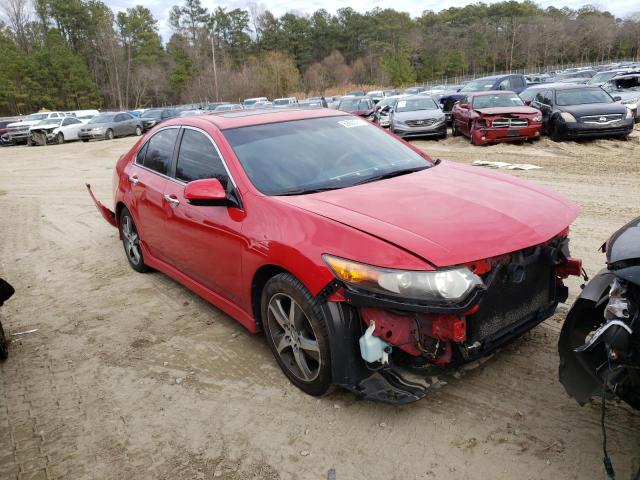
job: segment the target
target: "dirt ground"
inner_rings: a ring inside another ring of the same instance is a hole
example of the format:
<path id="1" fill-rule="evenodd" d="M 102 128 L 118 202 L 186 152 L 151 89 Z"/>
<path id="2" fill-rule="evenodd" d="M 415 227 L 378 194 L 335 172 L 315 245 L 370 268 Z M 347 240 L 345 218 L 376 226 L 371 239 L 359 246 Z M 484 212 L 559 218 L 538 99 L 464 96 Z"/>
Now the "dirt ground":
<path id="1" fill-rule="evenodd" d="M 364 402 L 341 390 L 320 400 L 302 394 L 282 376 L 263 338 L 248 334 L 240 325 L 161 273 L 138 274 L 129 268 L 115 230 L 100 217 L 85 191 L 84 182 L 91 182 L 98 197 L 111 204 L 111 180 L 115 160 L 135 142 L 131 139 L 39 147 L 0 148 L 0 275 L 15 285 L 17 293 L 0 311 L 1 318 L 9 335 L 38 328 L 37 332 L 13 337 L 9 359 L 0 366 L 0 479 L 148 479 L 326 479 L 329 468 L 335 467 L 337 480 L 414 479 L 603 479 L 599 401 L 581 408 L 568 397 L 557 380 L 557 336 L 568 306 L 561 306 L 555 316 L 494 356 L 479 368 L 447 378 L 447 384 L 420 402 L 400 407 Z M 546 185 L 567 195 L 583 208 L 572 230 L 572 249 L 591 275 L 603 266 L 604 258 L 597 250 L 611 232 L 640 213 L 640 137 L 637 131 L 631 140 L 555 143 L 545 139 L 533 144 L 472 147 L 463 138 L 415 142 L 435 157 L 463 162 L 484 159 L 536 164 L 543 169 L 524 172 L 508 172 Z M 629 479 L 640 466 L 640 414 L 611 402 L 607 417 L 609 448 L 619 479 Z M 570 283 L 572 301 L 579 290 L 578 280 Z"/>

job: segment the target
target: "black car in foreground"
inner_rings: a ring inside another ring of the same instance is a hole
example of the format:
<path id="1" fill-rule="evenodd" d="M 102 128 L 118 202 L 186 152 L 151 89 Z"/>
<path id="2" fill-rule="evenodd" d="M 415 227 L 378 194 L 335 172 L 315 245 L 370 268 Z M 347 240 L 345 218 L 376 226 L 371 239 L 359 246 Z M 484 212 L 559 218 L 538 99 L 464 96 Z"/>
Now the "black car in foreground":
<path id="1" fill-rule="evenodd" d="M 580 86 L 567 84 L 538 90 L 530 106 L 540 109 L 543 115 L 543 131 L 549 135 L 554 141 L 572 138 L 591 138 L 614 137 L 626 138 L 632 131 L 634 124 L 634 116 L 630 109 L 618 102 L 619 98 L 613 97 L 599 87 Z"/>
<path id="2" fill-rule="evenodd" d="M 144 131 L 148 130 L 157 124 L 172 118 L 178 117 L 180 113 L 177 109 L 169 108 L 160 108 L 156 109 L 150 109 L 146 111 L 139 117 L 142 122 Z"/>

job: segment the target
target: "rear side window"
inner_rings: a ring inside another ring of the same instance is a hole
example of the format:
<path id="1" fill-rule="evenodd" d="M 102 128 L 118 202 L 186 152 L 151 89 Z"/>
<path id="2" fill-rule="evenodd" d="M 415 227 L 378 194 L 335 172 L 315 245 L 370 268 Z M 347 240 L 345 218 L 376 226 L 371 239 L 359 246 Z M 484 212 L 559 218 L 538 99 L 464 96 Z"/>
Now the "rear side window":
<path id="1" fill-rule="evenodd" d="M 176 169 L 176 178 L 187 183 L 198 179 L 217 178 L 226 188 L 227 173 L 220 157 L 211 140 L 204 134 L 198 131 L 189 129 L 185 129 L 180 146 Z"/>
<path id="2" fill-rule="evenodd" d="M 178 132 L 178 128 L 172 128 L 159 131 L 148 141 L 143 165 L 148 168 L 164 175 L 168 174 L 169 169 Z"/>
<path id="3" fill-rule="evenodd" d="M 498 90 L 509 90 L 512 88 L 511 83 L 511 81 L 509 77 L 507 77 L 500 82 L 498 86 Z"/>

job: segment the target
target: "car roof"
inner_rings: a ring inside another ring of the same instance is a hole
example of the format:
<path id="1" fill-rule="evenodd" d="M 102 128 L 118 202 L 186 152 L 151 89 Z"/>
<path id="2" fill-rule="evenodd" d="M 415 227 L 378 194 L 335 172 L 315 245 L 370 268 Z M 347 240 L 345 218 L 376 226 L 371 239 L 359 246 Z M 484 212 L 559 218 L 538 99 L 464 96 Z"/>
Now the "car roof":
<path id="1" fill-rule="evenodd" d="M 350 116 L 344 112 L 331 109 L 319 109 L 315 110 L 303 109 L 289 109 L 266 108 L 262 109 L 238 110 L 218 112 L 212 112 L 194 117 L 185 117 L 167 122 L 166 125 L 178 125 L 186 119 L 190 118 L 193 120 L 197 119 L 202 121 L 211 123 L 221 130 L 242 127 L 307 119 L 337 116 Z"/>
<path id="2" fill-rule="evenodd" d="M 556 90 L 561 90 L 582 89 L 595 89 L 602 90 L 601 86 L 593 85 L 577 84 L 573 84 L 567 83 L 569 84 L 560 84 L 550 87 L 551 89 Z"/>

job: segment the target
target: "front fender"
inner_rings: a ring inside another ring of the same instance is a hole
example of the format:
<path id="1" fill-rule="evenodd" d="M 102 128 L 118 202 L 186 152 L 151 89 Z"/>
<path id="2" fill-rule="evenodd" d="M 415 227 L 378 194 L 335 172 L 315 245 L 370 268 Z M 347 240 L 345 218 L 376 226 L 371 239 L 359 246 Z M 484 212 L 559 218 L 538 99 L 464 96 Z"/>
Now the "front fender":
<path id="1" fill-rule="evenodd" d="M 589 282 L 571 308 L 563 325 L 558 344 L 558 350 L 560 359 L 559 370 L 559 379 L 569 396 L 573 397 L 581 406 L 593 396 L 601 394 L 603 386 L 603 380 L 597 375 L 597 368 L 607 361 L 606 354 L 603 349 L 595 348 L 585 352 L 575 352 L 576 348 L 584 344 L 588 334 L 594 330 L 603 322 L 604 316 L 605 301 L 608 295 L 609 286 L 614 276 L 609 270 L 603 269 Z"/>

